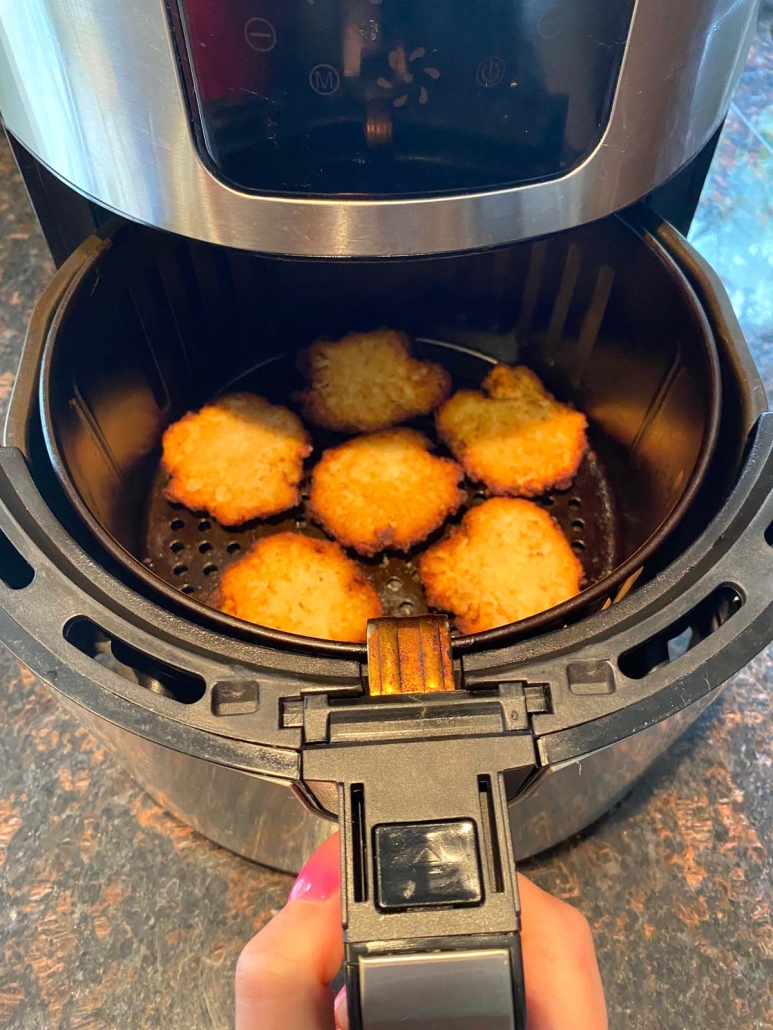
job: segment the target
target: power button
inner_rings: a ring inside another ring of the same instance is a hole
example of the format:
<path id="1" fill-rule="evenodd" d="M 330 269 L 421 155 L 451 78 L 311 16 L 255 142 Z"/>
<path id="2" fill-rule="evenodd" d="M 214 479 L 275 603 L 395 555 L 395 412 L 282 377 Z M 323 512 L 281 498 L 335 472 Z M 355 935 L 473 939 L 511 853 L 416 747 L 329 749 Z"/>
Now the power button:
<path id="1" fill-rule="evenodd" d="M 479 64 L 476 71 L 476 80 L 478 85 L 486 89 L 492 88 L 500 84 L 504 78 L 506 67 L 504 60 L 500 57 L 495 55 L 484 59 Z"/>

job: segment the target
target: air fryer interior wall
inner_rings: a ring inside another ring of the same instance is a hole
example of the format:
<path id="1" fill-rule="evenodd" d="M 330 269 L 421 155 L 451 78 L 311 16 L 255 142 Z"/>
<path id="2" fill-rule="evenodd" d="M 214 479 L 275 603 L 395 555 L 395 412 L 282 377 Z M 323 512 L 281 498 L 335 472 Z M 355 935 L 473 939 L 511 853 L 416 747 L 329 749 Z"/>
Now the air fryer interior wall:
<path id="1" fill-rule="evenodd" d="M 460 257 L 374 263 L 279 260 L 197 244 L 134 226 L 122 226 L 102 260 L 67 297 L 49 336 L 40 397 L 44 425 L 60 476 L 95 523 L 137 560 L 145 559 L 149 495 L 158 465 L 160 436 L 167 425 L 257 367 L 277 358 L 289 377 L 295 352 L 316 338 L 387 324 L 405 329 L 412 335 L 467 347 L 493 360 L 524 361 L 536 368 L 560 397 L 573 401 L 590 417 L 592 444 L 613 483 L 617 562 L 625 562 L 647 543 L 693 489 L 696 470 L 707 461 L 713 445 L 719 404 L 717 364 L 707 325 L 690 288 L 652 237 L 615 218 L 536 243 Z M 260 370 L 247 381 L 256 390 L 271 379 Z"/>

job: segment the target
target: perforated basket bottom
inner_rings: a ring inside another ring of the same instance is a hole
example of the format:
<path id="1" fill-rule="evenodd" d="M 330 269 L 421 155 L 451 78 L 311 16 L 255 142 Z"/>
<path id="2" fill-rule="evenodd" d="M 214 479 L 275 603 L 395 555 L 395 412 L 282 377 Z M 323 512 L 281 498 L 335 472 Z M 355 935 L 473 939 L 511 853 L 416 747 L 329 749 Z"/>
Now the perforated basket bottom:
<path id="1" fill-rule="evenodd" d="M 257 539 L 282 531 L 291 531 L 322 539 L 326 536 L 311 520 L 306 509 L 307 490 L 303 488 L 304 502 L 299 507 L 272 519 L 251 522 L 228 530 L 208 516 L 169 502 L 164 495 L 167 475 L 159 468 L 152 486 L 147 512 L 143 563 L 164 581 L 186 594 L 207 603 L 217 587 L 223 570 L 243 555 Z M 569 491 L 555 491 L 535 500 L 555 518 L 583 565 L 587 587 L 612 572 L 619 562 L 617 524 L 613 491 L 603 465 L 593 451 L 589 451 Z M 419 615 L 429 611 L 417 573 L 417 556 L 456 527 L 469 507 L 482 503 L 489 496 L 486 490 L 469 484 L 465 506 L 425 542 L 407 554 L 387 553 L 368 560 L 351 552 L 378 593 L 387 615 Z M 299 384 L 290 358 L 276 359 L 246 374 L 220 391 L 251 390 L 292 407 L 290 397 Z M 435 360 L 440 360 L 452 372 L 455 387 L 478 387 L 492 364 L 492 358 L 434 342 L 423 341 L 423 350 Z M 309 462 L 311 468 L 323 450 L 344 439 L 333 434 L 314 431 L 316 449 Z M 418 420 L 415 426 L 432 436 L 430 420 Z"/>

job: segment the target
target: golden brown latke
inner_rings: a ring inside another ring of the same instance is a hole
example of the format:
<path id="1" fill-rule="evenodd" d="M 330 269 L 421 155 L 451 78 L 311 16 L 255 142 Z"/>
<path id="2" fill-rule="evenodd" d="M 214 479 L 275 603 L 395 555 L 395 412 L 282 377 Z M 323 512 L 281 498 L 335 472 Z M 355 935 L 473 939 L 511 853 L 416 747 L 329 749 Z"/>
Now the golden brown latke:
<path id="1" fill-rule="evenodd" d="M 311 441 L 300 419 L 284 407 L 273 405 L 263 398 L 249 393 L 235 393 L 221 398 L 197 412 L 188 414 L 167 429 L 163 437 L 163 464 L 171 479 L 164 492 L 170 501 L 181 503 L 193 511 L 206 511 L 224 526 L 234 526 L 255 518 L 270 517 L 300 503 L 299 484 L 303 475 L 303 461 L 312 451 Z"/>
<path id="2" fill-rule="evenodd" d="M 243 558 L 227 568 L 223 574 L 214 602 L 223 612 L 253 623 L 297 634 L 332 640 L 355 642 L 365 642 L 367 621 L 384 614 L 377 592 L 363 579 L 361 571 L 336 543 L 284 532 L 260 539 Z"/>
<path id="3" fill-rule="evenodd" d="M 570 485 L 587 450 L 586 420 L 583 414 L 555 400 L 535 374 L 525 366 L 513 367 L 501 364 L 493 368 L 483 383 L 483 391 L 460 390 L 436 412 L 437 432 L 473 480 L 483 482 L 494 494 L 530 497 L 537 496 L 553 488 L 564 489 Z"/>
<path id="4" fill-rule="evenodd" d="M 546 512 L 533 502 L 517 499 L 495 498 L 469 510 L 458 529 L 424 553 L 419 560 L 419 571 L 429 606 L 454 613 L 458 627 L 462 633 L 477 633 L 526 618 L 548 609 L 574 596 L 579 592 L 583 574 L 582 566 L 558 526 Z"/>
<path id="5" fill-rule="evenodd" d="M 387 548 L 405 551 L 426 538 L 460 507 L 466 496 L 459 486 L 464 474 L 457 462 L 430 454 L 430 441 L 420 433 L 408 428 L 399 428 L 356 438 L 324 453 L 312 474 L 309 506 L 313 518 L 341 543 L 369 557 Z"/>
<path id="6" fill-rule="evenodd" d="M 451 387 L 450 375 L 442 366 L 413 359 L 409 338 L 403 333 L 383 328 L 368 333 L 350 333 L 337 342 L 319 340 L 301 355 L 300 363 L 309 380 L 309 388 L 298 396 L 304 416 L 310 421 L 325 428 L 348 434 L 383 430 L 420 415 L 429 414 L 448 397 Z"/>

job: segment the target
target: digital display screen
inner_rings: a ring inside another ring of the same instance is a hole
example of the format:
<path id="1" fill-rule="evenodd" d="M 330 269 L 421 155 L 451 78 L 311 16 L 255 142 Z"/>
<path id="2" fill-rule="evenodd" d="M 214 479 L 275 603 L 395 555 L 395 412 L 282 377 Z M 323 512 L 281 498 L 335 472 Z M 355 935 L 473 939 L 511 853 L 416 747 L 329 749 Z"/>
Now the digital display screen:
<path id="1" fill-rule="evenodd" d="M 207 161 L 226 179 L 240 188 L 285 194 L 379 196 L 414 195 L 504 187 L 557 177 L 578 164 L 598 144 L 607 122 L 635 0 L 379 0 L 180 0 L 180 41 L 198 134 Z"/>

